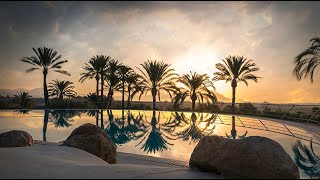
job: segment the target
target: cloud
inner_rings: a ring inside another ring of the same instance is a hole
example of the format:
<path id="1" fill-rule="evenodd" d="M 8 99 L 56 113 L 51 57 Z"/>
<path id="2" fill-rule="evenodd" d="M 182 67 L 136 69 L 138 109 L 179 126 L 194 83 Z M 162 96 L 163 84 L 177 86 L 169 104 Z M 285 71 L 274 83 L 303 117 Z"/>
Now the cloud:
<path id="1" fill-rule="evenodd" d="M 10 74 L 9 78 L 0 78 L 2 86 L 14 87 L 16 81 L 16 87 L 32 86 L 42 87 L 42 79 L 35 74 L 26 77 L 37 77 L 37 82 L 28 83 L 15 79 L 24 78 L 19 72 L 24 72 L 28 66 L 18 61 L 20 57 L 33 55 L 32 47 L 46 46 L 51 47 L 70 61 L 63 67 L 73 75 L 69 77 L 51 74 L 50 78 L 63 78 L 75 82 L 76 89 L 84 93 L 94 90 L 94 82 L 85 82 L 87 86 L 82 86 L 77 82 L 84 63 L 94 55 L 99 54 L 109 55 L 133 67 L 148 59 L 156 59 L 171 63 L 178 69 L 183 65 L 183 59 L 193 55 L 195 63 L 205 64 L 204 57 L 213 58 L 212 63 L 218 62 L 227 55 L 242 55 L 255 61 L 259 67 L 263 68 L 258 75 L 265 78 L 258 84 L 249 84 L 250 88 L 240 86 L 239 93 L 244 99 L 255 100 L 264 97 L 268 97 L 274 101 L 291 101 L 291 97 L 278 95 L 276 92 L 283 88 L 290 92 L 285 82 L 297 81 L 291 77 L 292 58 L 307 46 L 310 38 L 317 35 L 320 29 L 320 24 L 318 20 L 320 3 L 313 2 L 192 2 L 73 2 L 0 2 L 0 19 L 1 23 L 0 34 L 1 43 L 0 54 L 1 72 L 6 74 Z M 183 69 L 195 69 L 210 73 L 211 65 L 193 67 L 186 67 Z M 318 84 L 311 85 L 306 82 L 305 86 L 320 88 Z M 223 95 L 230 95 L 231 90 L 227 89 Z M 298 83 L 291 83 L 290 87 L 300 86 Z M 216 70 L 212 66 L 212 73 Z M 212 54 L 206 53 L 212 50 Z"/>

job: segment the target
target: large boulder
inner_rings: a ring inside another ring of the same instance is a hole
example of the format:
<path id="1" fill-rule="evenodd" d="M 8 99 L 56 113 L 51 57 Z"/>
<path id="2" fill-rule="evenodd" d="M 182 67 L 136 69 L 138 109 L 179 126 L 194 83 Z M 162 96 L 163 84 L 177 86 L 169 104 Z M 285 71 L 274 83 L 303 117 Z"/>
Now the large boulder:
<path id="1" fill-rule="evenodd" d="M 217 136 L 208 136 L 202 138 L 195 148 L 190 158 L 190 165 L 208 171 L 212 171 L 220 174 L 226 178 L 255 178 L 262 179 L 260 178 L 295 179 L 299 179 L 300 177 L 297 165 L 293 161 L 280 144 L 275 141 L 268 138 L 256 136 L 247 137 L 242 139 L 229 139 Z"/>
<path id="2" fill-rule="evenodd" d="M 18 130 L 11 130 L 11 131 L 3 133 L 0 134 L 0 147 L 14 147 L 31 146 L 34 142 L 32 136 L 28 133 L 24 131 Z"/>
<path id="3" fill-rule="evenodd" d="M 73 130 L 69 137 L 63 142 L 62 146 L 67 146 L 76 148 L 81 149 L 85 151 L 95 155 L 99 157 L 107 162 L 111 164 L 115 164 L 116 162 L 116 145 L 115 145 L 107 134 L 97 126 L 89 123 L 87 123 Z"/>

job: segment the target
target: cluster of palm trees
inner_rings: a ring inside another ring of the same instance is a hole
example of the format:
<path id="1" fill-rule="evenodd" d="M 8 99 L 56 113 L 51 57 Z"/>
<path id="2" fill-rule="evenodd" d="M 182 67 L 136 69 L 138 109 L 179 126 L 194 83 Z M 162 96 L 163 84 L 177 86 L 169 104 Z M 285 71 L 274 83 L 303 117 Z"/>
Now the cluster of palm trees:
<path id="1" fill-rule="evenodd" d="M 213 81 L 221 80 L 230 81 L 233 89 L 233 94 L 232 103 L 234 108 L 235 100 L 235 92 L 238 82 L 243 81 L 248 85 L 248 79 L 257 82 L 259 78 L 252 73 L 259 70 L 253 62 L 241 56 L 229 56 L 221 63 L 215 64 L 219 72 L 214 73 L 215 77 L 212 81 L 207 74 L 203 74 L 191 73 L 180 76 L 174 72 L 170 65 L 163 62 L 147 60 L 137 68 L 140 73 L 136 73 L 133 69 L 106 55 L 96 55 L 89 60 L 83 68 L 84 71 L 79 80 L 82 84 L 85 80 L 95 79 L 96 83 L 96 94 L 90 93 L 86 97 L 91 101 L 95 101 L 96 104 L 107 102 L 106 108 L 110 108 L 112 103 L 114 93 L 118 91 L 122 93 L 122 109 L 125 109 L 125 96 L 127 96 L 127 108 L 130 109 L 130 103 L 135 95 L 139 94 L 139 100 L 143 94 L 152 93 L 153 109 L 155 111 L 157 99 L 161 100 L 160 94 L 163 92 L 167 93 L 172 99 L 173 106 L 180 107 L 188 96 L 192 102 L 192 112 L 195 108 L 197 99 L 199 103 L 216 103 L 217 99 L 212 89 L 214 89 Z M 43 75 L 43 85 L 46 108 L 49 103 L 49 96 L 54 96 L 60 99 L 64 97 L 71 98 L 75 97 L 76 93 L 73 89 L 72 82 L 54 80 L 48 90 L 47 83 L 48 72 L 52 71 L 64 74 L 70 76 L 68 72 L 61 69 L 63 64 L 69 60 L 61 60 L 62 55 L 57 55 L 57 52 L 45 47 L 34 49 L 36 56 L 24 57 L 20 60 L 34 66 L 26 71 L 31 72 L 37 70 L 41 70 Z M 106 98 L 104 95 L 104 90 L 109 90 Z M 180 87 L 176 85 L 180 83 Z"/>
<path id="2" fill-rule="evenodd" d="M 244 82 L 247 86 L 249 80 L 256 82 L 261 78 L 253 74 L 259 70 L 259 69 L 253 61 L 241 56 L 229 56 L 222 60 L 222 63 L 217 63 L 216 68 L 218 71 L 214 73 L 214 77 L 211 81 L 207 74 L 197 74 L 196 72 L 180 76 L 174 72 L 170 65 L 163 62 L 147 60 L 138 67 L 139 74 L 131 68 L 108 56 L 102 55 L 96 55 L 89 60 L 83 68 L 84 71 L 79 80 L 82 83 L 89 79 L 95 79 L 96 83 L 96 94 L 90 93 L 86 96 L 90 101 L 95 100 L 96 104 L 107 102 L 106 108 L 110 108 L 112 103 L 114 93 L 118 91 L 122 93 L 122 109 L 125 109 L 125 96 L 127 96 L 127 109 L 130 109 L 130 103 L 135 95 L 139 94 L 139 100 L 143 94 L 152 93 L 153 109 L 155 111 L 157 99 L 161 100 L 160 96 L 161 92 L 168 93 L 172 99 L 172 103 L 174 107 L 180 107 L 188 96 L 192 103 L 192 111 L 195 111 L 196 100 L 200 103 L 206 102 L 209 103 L 215 103 L 217 99 L 214 93 L 210 88 L 215 89 L 212 81 L 217 81 L 222 80 L 227 82 L 231 82 L 232 92 L 232 108 L 235 108 L 236 89 L 239 82 Z M 62 65 L 68 62 L 68 60 L 61 60 L 62 56 L 57 54 L 53 49 L 45 47 L 37 48 L 33 48 L 35 55 L 30 57 L 24 57 L 20 60 L 33 66 L 25 72 L 32 72 L 39 69 L 43 75 L 43 85 L 45 105 L 48 106 L 49 102 L 49 96 L 54 96 L 60 99 L 64 97 L 71 98 L 75 97 L 76 93 L 73 89 L 72 82 L 55 80 L 51 84 L 48 91 L 47 82 L 47 76 L 50 71 L 58 72 L 65 75 L 70 76 L 68 72 L 62 69 Z M 294 60 L 295 67 L 293 73 L 298 80 L 309 77 L 312 83 L 315 69 L 320 63 L 320 38 L 311 38 L 311 46 L 297 56 Z M 108 92 L 107 97 L 103 96 L 106 89 Z"/>

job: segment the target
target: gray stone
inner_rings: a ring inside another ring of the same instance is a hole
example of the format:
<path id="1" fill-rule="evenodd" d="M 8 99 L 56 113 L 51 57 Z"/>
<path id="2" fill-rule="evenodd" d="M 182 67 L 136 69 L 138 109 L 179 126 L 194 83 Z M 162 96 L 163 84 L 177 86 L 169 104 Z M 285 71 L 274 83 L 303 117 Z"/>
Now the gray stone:
<path id="1" fill-rule="evenodd" d="M 28 133 L 24 131 L 18 130 L 11 130 L 11 131 L 3 133 L 0 134 L 0 147 L 14 147 L 31 146 L 34 142 L 32 136 Z"/>
<path id="2" fill-rule="evenodd" d="M 265 137 L 253 136 L 235 140 L 216 136 L 208 136 L 203 138 L 202 138 L 193 151 L 189 162 L 191 166 L 195 166 L 204 170 L 219 173 L 226 178 L 255 178 L 262 179 L 260 178 L 295 179 L 299 179 L 300 177 L 297 165 L 294 162 L 280 144 L 275 141 Z"/>
<path id="3" fill-rule="evenodd" d="M 116 162 L 116 145 L 115 145 L 107 134 L 97 126 L 89 123 L 87 123 L 73 130 L 73 131 L 67 139 L 63 142 L 62 146 L 67 146 L 76 148 L 81 149 L 85 151 L 95 155 L 99 157 L 110 164 L 115 164 Z"/>

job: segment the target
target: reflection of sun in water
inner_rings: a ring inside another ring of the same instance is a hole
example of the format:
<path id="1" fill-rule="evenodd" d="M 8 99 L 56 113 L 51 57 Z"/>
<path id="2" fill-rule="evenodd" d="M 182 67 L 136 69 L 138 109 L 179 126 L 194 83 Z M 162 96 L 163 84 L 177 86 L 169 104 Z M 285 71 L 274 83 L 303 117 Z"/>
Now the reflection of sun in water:
<path id="1" fill-rule="evenodd" d="M 186 74 L 190 74 L 190 71 L 195 72 L 199 74 L 203 74 L 206 73 L 210 78 L 210 80 L 212 80 L 214 71 L 215 72 L 217 72 L 217 69 L 215 68 L 215 64 L 219 63 L 223 57 L 217 54 L 214 50 L 214 49 L 207 47 L 200 47 L 196 48 L 191 48 L 185 53 L 181 55 L 174 58 L 174 63 L 173 61 L 172 66 L 179 75 Z M 215 86 L 217 92 L 223 93 L 227 87 L 225 83 L 226 82 L 214 82 L 214 86 Z M 177 86 L 181 86 L 178 83 Z"/>

